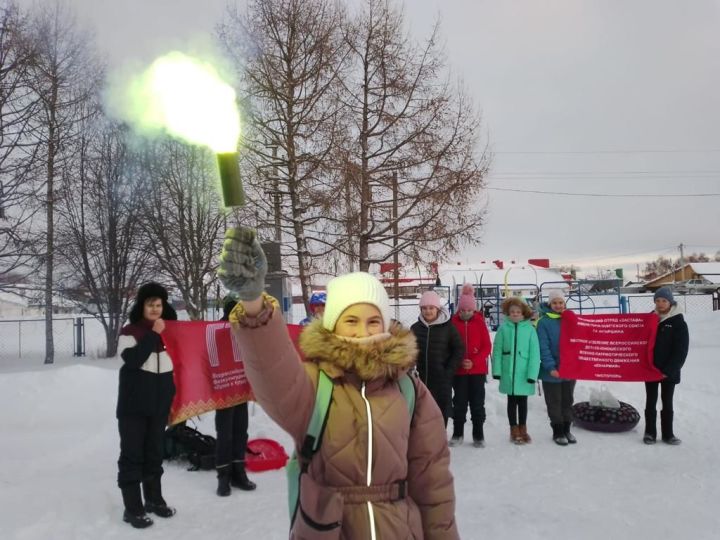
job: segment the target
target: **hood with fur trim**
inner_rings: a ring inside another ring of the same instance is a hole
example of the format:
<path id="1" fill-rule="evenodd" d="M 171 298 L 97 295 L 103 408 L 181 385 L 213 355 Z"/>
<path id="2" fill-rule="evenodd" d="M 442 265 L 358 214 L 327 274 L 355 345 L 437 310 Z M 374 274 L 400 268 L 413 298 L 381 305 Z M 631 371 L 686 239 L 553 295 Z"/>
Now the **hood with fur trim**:
<path id="1" fill-rule="evenodd" d="M 396 380 L 415 363 L 417 355 L 417 346 L 415 337 L 412 331 L 399 325 L 392 325 L 389 334 L 384 334 L 382 338 L 359 341 L 343 339 L 323 327 L 321 320 L 314 320 L 300 334 L 299 345 L 307 360 L 314 362 L 333 379 L 348 373 L 353 373 L 365 382 L 378 379 Z"/>

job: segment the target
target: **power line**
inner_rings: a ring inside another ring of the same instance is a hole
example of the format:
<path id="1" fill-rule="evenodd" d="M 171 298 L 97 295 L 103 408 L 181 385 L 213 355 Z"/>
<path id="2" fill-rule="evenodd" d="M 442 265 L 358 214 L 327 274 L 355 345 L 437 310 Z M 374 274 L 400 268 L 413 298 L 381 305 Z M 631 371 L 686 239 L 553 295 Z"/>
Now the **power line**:
<path id="1" fill-rule="evenodd" d="M 635 197 L 650 198 L 674 198 L 715 197 L 720 196 L 720 193 L 683 194 L 655 194 L 651 193 L 643 194 L 615 194 L 593 193 L 578 193 L 534 190 L 530 190 L 507 188 L 487 187 L 487 190 L 524 193 L 564 196 L 594 197 L 613 198 L 631 198 Z"/>
<path id="2" fill-rule="evenodd" d="M 494 151 L 493 154 L 517 154 L 540 155 L 573 155 L 577 154 L 581 155 L 628 154 L 671 154 L 694 153 L 719 153 L 720 149 L 694 149 L 690 150 L 674 149 L 651 149 L 641 150 L 637 149 L 635 150 L 589 150 L 567 151 L 526 151 L 522 150 L 516 151 Z"/>

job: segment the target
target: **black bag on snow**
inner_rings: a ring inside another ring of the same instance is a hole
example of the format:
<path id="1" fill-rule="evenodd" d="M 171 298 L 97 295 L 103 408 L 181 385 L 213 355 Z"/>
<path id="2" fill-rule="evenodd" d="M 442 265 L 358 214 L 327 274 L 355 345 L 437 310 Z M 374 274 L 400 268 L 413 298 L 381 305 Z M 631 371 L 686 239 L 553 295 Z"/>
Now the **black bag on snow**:
<path id="1" fill-rule="evenodd" d="M 178 459 L 186 459 L 190 462 L 191 466 L 188 470 L 211 470 L 215 468 L 215 455 L 216 441 L 215 437 L 204 434 L 193 428 L 188 426 L 183 422 L 167 428 L 165 432 L 165 459 L 171 460 Z"/>

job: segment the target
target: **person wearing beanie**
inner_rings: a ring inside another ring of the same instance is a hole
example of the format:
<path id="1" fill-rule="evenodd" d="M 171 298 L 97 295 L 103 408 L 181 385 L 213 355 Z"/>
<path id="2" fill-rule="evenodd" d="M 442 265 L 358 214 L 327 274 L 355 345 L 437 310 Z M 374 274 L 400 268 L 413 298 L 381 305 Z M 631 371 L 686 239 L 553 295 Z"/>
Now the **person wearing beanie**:
<path id="1" fill-rule="evenodd" d="M 136 528 L 144 528 L 154 524 L 148 513 L 167 518 L 175 514 L 175 509 L 168 506 L 162 495 L 161 487 L 162 463 L 164 452 L 164 432 L 175 391 L 172 362 L 165 349 L 162 338 L 166 320 L 177 320 L 176 312 L 168 302 L 168 293 L 161 284 L 150 282 L 141 286 L 129 314 L 129 324 L 122 328 L 118 343 L 118 353 L 123 362 L 119 372 L 119 389 L 116 413 L 120 438 L 120 452 L 117 482 L 121 490 L 125 509 L 123 520 Z"/>
<path id="2" fill-rule="evenodd" d="M 298 343 L 306 361 L 301 363 L 276 300 L 264 292 L 267 264 L 254 230 L 242 228 L 227 231 L 217 275 L 226 287 L 238 294 L 240 300 L 229 317 L 255 397 L 270 417 L 293 438 L 301 472 L 298 504 L 292 512 L 290 538 L 394 538 L 459 539 L 455 516 L 455 497 L 442 416 L 426 387 L 409 373 L 418 353 L 413 333 L 392 321 L 387 293 L 378 279 L 364 272 L 356 272 L 334 278 L 328 284 L 324 316 L 309 323 L 302 332 Z M 311 419 L 321 378 L 332 380 L 332 392 L 324 427 L 314 453 L 303 452 Z M 414 398 L 410 403 L 400 384 L 410 383 Z"/>
<path id="3" fill-rule="evenodd" d="M 491 350 L 490 335 L 482 313 L 476 310 L 476 301 L 472 284 L 464 284 L 457 305 L 457 311 L 451 319 L 453 324 L 459 333 L 464 344 L 465 354 L 460 366 L 456 370 L 453 381 L 453 431 L 450 446 L 462 444 L 464 437 L 464 429 L 468 406 L 471 414 L 473 443 L 475 447 L 484 447 L 484 423 L 486 418 L 485 403 L 485 387 L 488 370 L 488 360 Z"/>
<path id="4" fill-rule="evenodd" d="M 419 302 L 420 314 L 417 321 L 410 327 L 415 335 L 419 352 L 417 360 L 417 370 L 421 380 L 428 388 L 435 399 L 441 411 L 446 427 L 449 416 L 452 412 L 452 385 L 455 373 L 460 366 L 465 354 L 463 341 L 457 329 L 451 322 L 440 297 L 436 292 L 431 290 L 423 293 Z"/>
<path id="5" fill-rule="evenodd" d="M 326 299 L 327 297 L 324 291 L 313 292 L 308 302 L 309 315 L 302 319 L 299 324 L 301 326 L 306 326 L 315 319 L 322 317 L 325 309 Z"/>
<path id="6" fill-rule="evenodd" d="M 536 325 L 540 348 L 541 361 L 540 378 L 553 434 L 553 439 L 556 444 L 563 446 L 576 443 L 576 439 L 570 430 L 573 418 L 574 389 L 577 381 L 559 379 L 559 366 L 560 356 L 559 352 L 561 317 L 566 308 L 565 296 L 562 290 L 554 289 L 547 292 L 547 302 L 540 303 L 540 316 Z"/>
<path id="7" fill-rule="evenodd" d="M 256 484 L 247 478 L 245 466 L 245 455 L 247 446 L 249 418 L 247 401 L 215 411 L 216 444 L 215 453 L 215 460 L 218 483 L 216 491 L 217 495 L 223 497 L 229 496 L 231 492 L 231 486 L 236 487 L 244 491 L 251 491 L 256 489 Z M 223 316 L 221 320 L 228 321 L 230 314 L 237 303 L 237 299 L 232 295 L 226 295 L 223 304 Z"/>
<path id="8" fill-rule="evenodd" d="M 674 415 L 673 398 L 676 385 L 680 383 L 680 373 L 687 357 L 689 346 L 689 336 L 688 327 L 680 308 L 675 301 L 672 291 L 669 287 L 662 287 L 654 293 L 655 312 L 659 318 L 653 357 L 654 365 L 666 376 L 660 381 L 645 382 L 646 396 L 645 419 L 645 429 L 643 440 L 646 444 L 654 444 L 657 437 L 657 430 L 656 426 L 657 414 L 656 408 L 659 390 L 662 403 L 661 418 L 661 433 L 662 441 L 671 445 L 677 445 L 681 443 L 680 439 L 675 436 L 673 427 Z"/>
<path id="9" fill-rule="evenodd" d="M 526 302 L 516 296 L 503 300 L 502 311 L 505 317 L 495 336 L 493 345 L 492 366 L 493 378 L 500 381 L 499 391 L 507 396 L 507 412 L 510 428 L 510 441 L 516 444 L 528 444 L 533 441 L 527 430 L 528 396 L 534 395 L 540 367 L 540 353 L 537 335 L 530 320 L 532 311 Z"/>

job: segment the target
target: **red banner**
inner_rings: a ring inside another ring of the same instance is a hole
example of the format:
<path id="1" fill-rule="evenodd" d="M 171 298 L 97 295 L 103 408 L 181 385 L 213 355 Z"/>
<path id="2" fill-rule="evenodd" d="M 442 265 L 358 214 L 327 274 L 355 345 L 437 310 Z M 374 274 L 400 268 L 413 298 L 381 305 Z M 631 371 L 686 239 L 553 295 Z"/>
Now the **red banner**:
<path id="1" fill-rule="evenodd" d="M 657 314 L 623 314 L 579 315 L 567 309 L 562 315 L 560 338 L 560 364 L 559 373 L 561 378 L 570 379 L 608 381 L 656 381 L 662 379 L 664 375 L 653 365 L 653 352 L 658 323 Z"/>
<path id="2" fill-rule="evenodd" d="M 239 352 L 239 348 L 231 332 L 229 323 L 224 321 L 166 321 L 166 328 L 161 336 L 173 363 L 176 393 L 172 404 L 168 423 L 172 425 L 203 413 L 236 405 L 253 399 L 252 391 L 245 375 L 245 369 Z M 302 327 L 294 325 L 287 325 L 290 335 L 296 344 Z"/>

